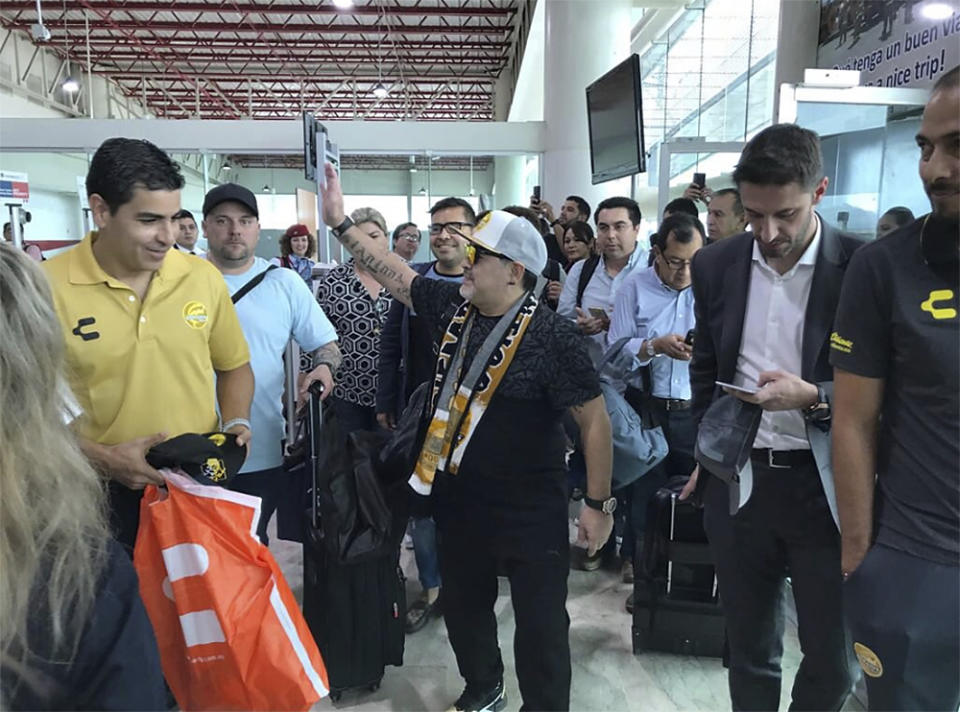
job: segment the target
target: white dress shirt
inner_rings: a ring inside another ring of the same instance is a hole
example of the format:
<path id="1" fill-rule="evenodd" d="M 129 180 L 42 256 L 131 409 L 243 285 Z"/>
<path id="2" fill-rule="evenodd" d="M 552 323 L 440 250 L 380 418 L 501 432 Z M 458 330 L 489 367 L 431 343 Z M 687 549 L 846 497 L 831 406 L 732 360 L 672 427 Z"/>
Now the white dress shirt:
<path id="1" fill-rule="evenodd" d="M 759 374 L 764 371 L 781 370 L 800 376 L 802 368 L 802 347 L 805 318 L 822 231 L 819 217 L 815 215 L 816 229 L 813 239 L 795 266 L 782 276 L 767 264 L 755 242 L 753 246 L 751 273 L 740 351 L 737 362 L 734 385 L 756 387 Z M 799 409 L 784 411 L 764 411 L 753 448 L 768 448 L 776 450 L 795 450 L 810 449 L 803 417 Z"/>
<path id="2" fill-rule="evenodd" d="M 605 266 L 605 261 L 602 257 L 597 267 L 586 286 L 583 294 L 581 308 L 585 314 L 590 315 L 589 308 L 602 309 L 610 320 L 613 316 L 615 296 L 626 278 L 636 269 L 645 269 L 649 252 L 637 246 L 631 254 L 626 264 L 616 276 L 611 276 Z M 581 260 L 572 266 L 567 276 L 558 302 L 557 313 L 575 321 L 577 317 L 576 306 L 576 299 L 580 276 L 586 260 Z M 603 331 L 588 338 L 588 351 L 596 364 L 606 348 L 607 333 Z"/>

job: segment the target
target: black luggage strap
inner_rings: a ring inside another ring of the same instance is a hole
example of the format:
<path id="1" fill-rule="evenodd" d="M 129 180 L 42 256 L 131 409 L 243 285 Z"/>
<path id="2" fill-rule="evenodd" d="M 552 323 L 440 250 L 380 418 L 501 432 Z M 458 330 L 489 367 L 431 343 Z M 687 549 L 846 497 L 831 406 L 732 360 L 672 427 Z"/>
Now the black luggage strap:
<path id="1" fill-rule="evenodd" d="M 231 298 L 233 303 L 235 304 L 254 288 L 260 284 L 268 273 L 274 269 L 278 269 L 278 265 L 270 265 L 267 269 L 257 275 L 241 287 Z"/>

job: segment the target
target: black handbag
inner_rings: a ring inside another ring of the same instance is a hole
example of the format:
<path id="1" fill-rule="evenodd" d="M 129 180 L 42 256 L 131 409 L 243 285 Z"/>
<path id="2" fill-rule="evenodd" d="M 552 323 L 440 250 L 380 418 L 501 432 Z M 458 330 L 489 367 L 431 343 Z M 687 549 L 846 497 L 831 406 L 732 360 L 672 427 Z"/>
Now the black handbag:
<path id="1" fill-rule="evenodd" d="M 381 480 L 388 483 L 406 483 L 414 471 L 425 437 L 432 413 L 431 401 L 432 385 L 429 381 L 417 387 L 411 395 L 406 406 L 399 418 L 389 440 L 381 450 L 378 467 Z M 430 497 L 419 494 L 408 486 L 408 495 L 410 515 L 416 519 L 431 516 Z"/>

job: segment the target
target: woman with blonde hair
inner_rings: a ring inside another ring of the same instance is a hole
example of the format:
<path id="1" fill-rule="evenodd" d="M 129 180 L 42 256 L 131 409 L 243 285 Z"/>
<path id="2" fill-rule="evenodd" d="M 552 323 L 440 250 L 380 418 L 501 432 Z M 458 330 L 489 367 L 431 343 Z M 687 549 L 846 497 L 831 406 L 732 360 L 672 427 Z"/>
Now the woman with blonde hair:
<path id="1" fill-rule="evenodd" d="M 111 539 L 107 523 L 104 482 L 84 458 L 70 429 L 76 407 L 63 378 L 64 346 L 49 287 L 39 267 L 25 254 L 6 243 L 0 245 L 0 519 L 0 709 L 159 709 L 166 705 L 156 641 L 139 597 L 137 577 L 124 550 Z"/>
<path id="2" fill-rule="evenodd" d="M 302 224 L 290 225 L 280 240 L 281 257 L 272 259 L 271 263 L 296 271 L 310 285 L 312 278 L 312 272 L 315 262 L 311 257 L 316 252 L 316 239 L 306 226 Z"/>
<path id="3" fill-rule="evenodd" d="M 339 422 L 346 432 L 377 429 L 375 406 L 380 335 L 392 301 L 388 291 L 379 284 L 372 274 L 351 259 L 331 270 L 318 285 L 317 299 L 336 330 L 343 358 L 331 400 Z M 381 213 L 369 207 L 355 209 L 350 218 L 357 227 L 372 238 L 386 242 L 388 238 L 385 220 Z"/>

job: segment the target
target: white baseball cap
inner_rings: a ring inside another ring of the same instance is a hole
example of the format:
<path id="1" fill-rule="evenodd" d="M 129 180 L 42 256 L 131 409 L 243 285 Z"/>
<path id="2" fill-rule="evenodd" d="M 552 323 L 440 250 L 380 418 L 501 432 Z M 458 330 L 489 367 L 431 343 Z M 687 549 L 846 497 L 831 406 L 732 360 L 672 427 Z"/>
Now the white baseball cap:
<path id="1" fill-rule="evenodd" d="M 471 235 L 467 239 L 485 249 L 521 264 L 528 270 L 539 277 L 547 265 L 547 250 L 542 236 L 536 228 L 526 219 L 501 210 L 489 211 L 479 222 Z"/>

